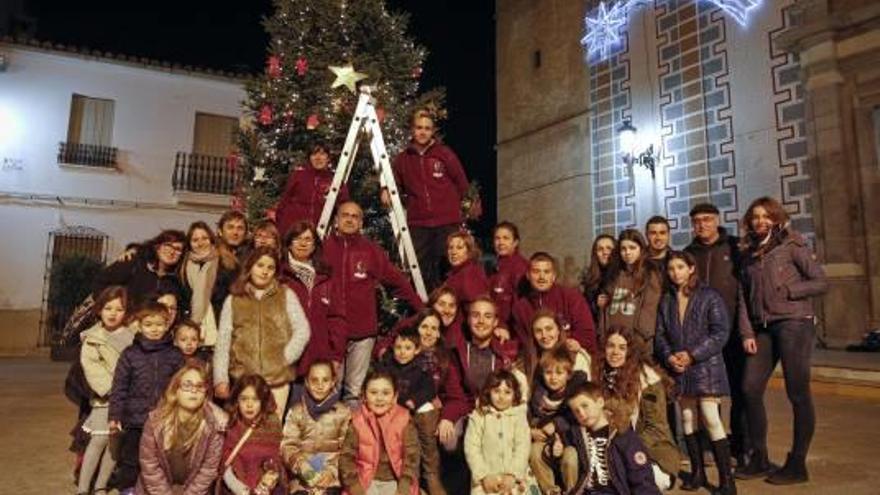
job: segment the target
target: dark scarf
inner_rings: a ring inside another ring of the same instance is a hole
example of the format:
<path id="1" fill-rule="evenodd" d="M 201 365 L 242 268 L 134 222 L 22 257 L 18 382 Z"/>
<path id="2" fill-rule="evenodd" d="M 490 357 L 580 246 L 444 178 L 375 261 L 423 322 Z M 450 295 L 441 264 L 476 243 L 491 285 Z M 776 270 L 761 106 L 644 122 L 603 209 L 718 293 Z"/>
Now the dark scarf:
<path id="1" fill-rule="evenodd" d="M 291 394 L 290 405 L 302 403 L 313 420 L 317 420 L 322 415 L 332 409 L 340 399 L 340 395 L 339 390 L 332 391 L 330 395 L 321 402 L 317 402 L 308 392 L 303 385 L 295 384 L 292 389 Z"/>

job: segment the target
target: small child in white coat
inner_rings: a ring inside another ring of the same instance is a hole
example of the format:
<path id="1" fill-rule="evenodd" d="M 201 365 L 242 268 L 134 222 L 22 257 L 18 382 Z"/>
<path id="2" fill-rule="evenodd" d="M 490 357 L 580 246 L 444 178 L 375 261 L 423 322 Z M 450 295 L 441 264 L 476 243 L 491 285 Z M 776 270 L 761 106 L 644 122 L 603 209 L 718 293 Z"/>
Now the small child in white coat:
<path id="1" fill-rule="evenodd" d="M 509 495 L 539 492 L 529 469 L 529 459 L 531 440 L 526 404 L 523 400 L 519 381 L 511 371 L 497 369 L 487 380 L 475 410 L 470 414 L 464 442 L 464 452 L 472 474 L 472 495 L 495 494 Z"/>

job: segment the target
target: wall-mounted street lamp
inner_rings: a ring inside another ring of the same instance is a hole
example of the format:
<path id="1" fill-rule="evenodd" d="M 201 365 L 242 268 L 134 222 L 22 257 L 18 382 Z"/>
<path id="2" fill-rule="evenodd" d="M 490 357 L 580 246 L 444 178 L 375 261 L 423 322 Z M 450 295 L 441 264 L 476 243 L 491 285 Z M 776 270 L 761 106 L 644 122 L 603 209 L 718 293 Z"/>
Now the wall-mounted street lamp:
<path id="1" fill-rule="evenodd" d="M 643 152 L 637 152 L 636 148 L 637 144 L 637 129 L 632 124 L 630 119 L 626 119 L 618 130 L 621 152 L 624 163 L 629 166 L 637 164 L 651 171 L 652 179 L 655 178 L 655 164 L 654 147 L 651 143 Z"/>

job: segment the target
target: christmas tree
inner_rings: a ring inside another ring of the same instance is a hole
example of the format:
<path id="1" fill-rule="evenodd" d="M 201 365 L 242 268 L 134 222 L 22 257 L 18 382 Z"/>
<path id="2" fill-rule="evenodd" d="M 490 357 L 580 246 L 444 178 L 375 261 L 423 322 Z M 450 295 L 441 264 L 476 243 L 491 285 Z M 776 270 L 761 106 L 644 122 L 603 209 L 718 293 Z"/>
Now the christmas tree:
<path id="1" fill-rule="evenodd" d="M 387 148 L 392 155 L 400 151 L 409 140 L 409 116 L 416 107 L 426 107 L 443 117 L 443 91 L 437 89 L 419 96 L 419 82 L 426 51 L 407 35 L 408 15 L 387 11 L 384 0 L 275 0 L 275 14 L 263 22 L 271 37 L 265 73 L 247 84 L 245 105 L 248 118 L 240 134 L 238 155 L 232 158 L 241 178 L 234 206 L 245 209 L 252 220 L 265 218 L 279 199 L 289 172 L 307 162 L 307 149 L 317 141 L 326 143 L 338 158 L 357 103 L 356 84 L 368 84 L 372 89 Z M 364 223 L 366 234 L 382 243 L 389 252 L 394 253 L 386 210 L 379 204 L 378 181 L 367 162 L 371 163 L 368 150 L 362 147 L 348 184 L 353 198 L 364 207 Z"/>

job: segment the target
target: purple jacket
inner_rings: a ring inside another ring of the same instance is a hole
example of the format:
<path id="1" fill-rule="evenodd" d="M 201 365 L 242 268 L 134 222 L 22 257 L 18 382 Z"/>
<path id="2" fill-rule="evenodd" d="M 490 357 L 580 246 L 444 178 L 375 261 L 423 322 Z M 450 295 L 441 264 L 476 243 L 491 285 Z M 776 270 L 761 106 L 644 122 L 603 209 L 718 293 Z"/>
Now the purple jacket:
<path id="1" fill-rule="evenodd" d="M 655 483 L 651 463 L 644 446 L 638 436 L 633 430 L 629 428 L 622 432 L 612 430 L 610 444 L 606 451 L 611 477 L 611 484 L 618 495 L 661 495 Z M 571 495 L 578 495 L 583 494 L 589 470 L 586 464 L 590 458 L 583 435 L 583 427 L 575 426 L 564 435 L 564 443 L 574 447 L 578 454 L 579 463 L 578 470 L 578 478 L 574 488 L 567 493 Z"/>
<path id="2" fill-rule="evenodd" d="M 139 495 L 166 495 L 172 493 L 171 476 L 171 469 L 163 447 L 163 433 L 157 411 L 153 411 L 145 424 L 139 448 L 140 471 L 135 491 Z M 217 478 L 223 450 L 223 436 L 210 409 L 206 405 L 204 412 L 206 424 L 197 443 L 194 444 L 188 457 L 189 465 L 187 480 L 183 486 L 183 495 L 209 495 L 213 481 Z"/>
<path id="3" fill-rule="evenodd" d="M 678 302 L 675 292 L 671 290 L 665 293 L 660 303 L 654 345 L 655 353 L 660 359 L 661 363 L 676 381 L 677 392 L 682 395 L 691 397 L 708 396 L 725 396 L 730 394 L 725 365 L 722 351 L 728 339 L 730 331 L 730 321 L 723 298 L 718 291 L 700 282 L 690 296 L 683 320 L 680 324 L 678 313 Z M 681 374 L 675 373 L 668 364 L 668 359 L 673 353 L 686 350 L 695 362 Z"/>
<path id="4" fill-rule="evenodd" d="M 162 396 L 171 378 L 184 364 L 183 354 L 173 344 L 170 331 L 163 339 L 156 341 L 148 340 L 141 334 L 136 335 L 133 344 L 124 350 L 117 364 L 110 394 L 109 419 L 120 421 L 123 428 L 139 428 L 143 426 L 148 414 Z"/>
<path id="5" fill-rule="evenodd" d="M 742 288 L 738 310 L 740 332 L 743 338 L 753 338 L 755 334 L 754 327 L 782 320 L 811 318 L 814 314 L 811 297 L 823 295 L 828 290 L 828 283 L 823 269 L 801 234 L 789 227 L 785 227 L 774 233 L 766 249 L 758 250 L 751 246 L 741 255 L 742 271 Z"/>

